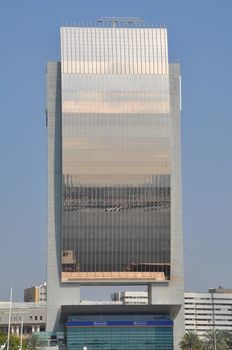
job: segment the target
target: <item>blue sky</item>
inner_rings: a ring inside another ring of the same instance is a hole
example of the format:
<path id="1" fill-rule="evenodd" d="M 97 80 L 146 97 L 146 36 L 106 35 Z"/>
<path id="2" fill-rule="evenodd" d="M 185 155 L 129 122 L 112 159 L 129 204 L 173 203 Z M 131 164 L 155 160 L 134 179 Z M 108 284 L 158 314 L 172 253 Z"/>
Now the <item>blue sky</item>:
<path id="1" fill-rule="evenodd" d="M 141 17 L 158 25 L 167 25 L 169 35 L 169 59 L 174 62 L 178 59 L 181 63 L 183 102 L 182 123 L 183 214 L 185 243 L 185 282 L 186 290 L 205 290 L 209 287 L 220 285 L 232 288 L 231 267 L 232 226 L 231 222 L 232 194 L 232 162 L 231 158 L 232 140 L 231 94 L 232 90 L 232 39 L 232 0 L 142 0 L 87 0 L 83 1 L 77 0 L 0 0 L 0 43 L 1 47 L 0 62 L 1 75 L 0 86 L 0 157 L 1 161 L 0 184 L 0 300 L 8 299 L 10 286 L 14 287 L 14 298 L 18 300 L 22 299 L 24 287 L 39 283 L 46 279 L 46 135 L 44 108 L 45 84 L 44 80 L 46 61 L 59 59 L 59 25 L 72 22 L 92 23 L 98 18 L 106 16 L 120 16 Z"/>

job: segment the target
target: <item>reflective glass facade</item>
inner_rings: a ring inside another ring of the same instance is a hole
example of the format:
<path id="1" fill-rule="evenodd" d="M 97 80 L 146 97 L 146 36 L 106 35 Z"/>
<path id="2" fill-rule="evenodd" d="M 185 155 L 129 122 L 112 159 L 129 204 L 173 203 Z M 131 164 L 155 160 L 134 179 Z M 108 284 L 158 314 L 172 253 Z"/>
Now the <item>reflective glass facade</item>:
<path id="1" fill-rule="evenodd" d="M 98 317 L 98 320 L 92 321 L 83 320 L 82 317 L 76 317 L 79 321 L 75 321 L 75 316 L 70 316 L 68 321 L 66 324 L 67 348 L 69 350 L 83 350 L 84 346 L 89 350 L 101 349 L 108 350 L 110 349 L 121 350 L 173 350 L 173 322 L 167 319 L 151 320 L 147 320 L 147 316 L 141 319 L 133 320 L 129 318 L 125 319 L 121 316 L 116 319 L 111 319 L 110 316 L 104 316 Z"/>
<path id="2" fill-rule="evenodd" d="M 148 28 L 99 28 L 65 27 L 61 29 L 62 105 L 62 166 L 63 184 L 62 245 L 62 281 L 69 282 L 83 281 L 124 280 L 164 281 L 170 279 L 171 199 L 171 130 L 169 76 L 166 29 Z"/>

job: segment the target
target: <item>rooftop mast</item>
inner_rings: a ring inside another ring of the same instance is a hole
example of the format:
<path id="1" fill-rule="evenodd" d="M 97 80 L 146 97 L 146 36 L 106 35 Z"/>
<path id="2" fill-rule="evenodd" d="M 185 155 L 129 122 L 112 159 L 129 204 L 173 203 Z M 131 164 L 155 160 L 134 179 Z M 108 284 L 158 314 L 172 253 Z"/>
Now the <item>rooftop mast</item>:
<path id="1" fill-rule="evenodd" d="M 138 17 L 102 17 L 96 21 L 98 22 L 96 23 L 111 23 L 113 28 L 117 27 L 118 24 L 128 24 L 126 25 L 135 24 L 140 24 L 144 22 L 144 20 Z"/>

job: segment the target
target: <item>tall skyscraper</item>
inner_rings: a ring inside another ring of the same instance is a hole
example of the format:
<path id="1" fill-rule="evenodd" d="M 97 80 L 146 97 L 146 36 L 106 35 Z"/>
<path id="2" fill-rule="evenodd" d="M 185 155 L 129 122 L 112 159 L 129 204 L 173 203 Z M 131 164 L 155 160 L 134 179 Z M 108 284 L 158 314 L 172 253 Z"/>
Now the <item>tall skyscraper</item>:
<path id="1" fill-rule="evenodd" d="M 179 64 L 169 64 L 168 57 L 167 29 L 142 26 L 139 21 L 110 19 L 92 27 L 61 27 L 61 62 L 49 62 L 47 66 L 47 105 L 48 143 L 48 219 L 47 300 L 48 306 L 47 325 L 49 330 L 59 327 L 58 311 L 61 305 L 80 304 L 80 285 L 101 284 L 148 284 L 150 304 L 179 306 L 180 310 L 175 322 L 174 330 L 176 345 L 183 330 L 184 320 L 182 307 L 183 299 L 183 269 L 181 197 L 180 148 L 180 81 Z"/>

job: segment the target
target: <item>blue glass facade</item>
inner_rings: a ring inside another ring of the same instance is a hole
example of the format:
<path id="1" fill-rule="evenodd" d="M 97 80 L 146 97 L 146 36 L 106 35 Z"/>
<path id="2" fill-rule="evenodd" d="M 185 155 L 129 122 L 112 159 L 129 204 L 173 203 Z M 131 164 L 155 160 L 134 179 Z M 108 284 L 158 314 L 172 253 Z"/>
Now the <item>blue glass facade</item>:
<path id="1" fill-rule="evenodd" d="M 122 315 L 120 319 L 112 319 L 115 317 L 108 317 L 100 316 L 98 320 L 91 320 L 91 318 L 83 320 L 78 317 L 76 321 L 74 316 L 66 322 L 67 350 L 83 350 L 84 346 L 89 350 L 94 350 L 98 349 L 105 350 L 126 350 L 173 350 L 173 321 L 164 318 L 152 320 L 140 319 L 136 320 L 124 319 Z"/>

